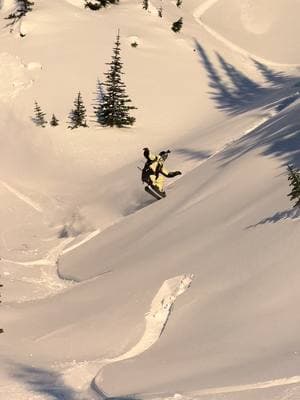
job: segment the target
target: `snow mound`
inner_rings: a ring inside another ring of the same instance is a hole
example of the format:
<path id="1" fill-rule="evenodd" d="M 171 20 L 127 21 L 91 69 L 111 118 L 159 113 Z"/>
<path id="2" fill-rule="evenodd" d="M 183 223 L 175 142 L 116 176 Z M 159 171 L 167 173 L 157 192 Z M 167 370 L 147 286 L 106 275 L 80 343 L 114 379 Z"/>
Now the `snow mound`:
<path id="1" fill-rule="evenodd" d="M 4 102 L 8 102 L 12 99 L 16 97 L 22 90 L 29 88 L 33 84 L 33 80 L 31 75 L 29 71 L 31 67 L 29 68 L 22 62 L 20 58 L 7 53 L 0 53 L 0 100 Z"/>

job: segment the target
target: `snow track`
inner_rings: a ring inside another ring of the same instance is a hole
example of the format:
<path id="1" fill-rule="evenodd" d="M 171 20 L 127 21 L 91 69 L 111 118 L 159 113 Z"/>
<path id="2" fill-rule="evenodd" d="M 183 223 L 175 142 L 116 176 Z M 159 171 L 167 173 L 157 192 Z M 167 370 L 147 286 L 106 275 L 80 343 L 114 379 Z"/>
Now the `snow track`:
<path id="1" fill-rule="evenodd" d="M 24 202 L 36 211 L 42 213 L 43 211 L 42 207 L 37 203 L 30 199 L 29 197 L 15 189 L 11 186 L 9 185 L 5 182 L 1 180 L 0 181 L 0 182 L 7 190 L 13 194 L 19 199 Z"/>

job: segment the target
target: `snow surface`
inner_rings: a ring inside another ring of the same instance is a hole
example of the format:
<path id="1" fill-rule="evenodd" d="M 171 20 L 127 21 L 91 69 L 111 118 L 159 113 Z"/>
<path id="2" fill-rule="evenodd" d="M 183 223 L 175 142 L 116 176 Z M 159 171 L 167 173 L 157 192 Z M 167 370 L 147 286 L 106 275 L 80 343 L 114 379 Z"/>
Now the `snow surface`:
<path id="1" fill-rule="evenodd" d="M 188 0 L 179 9 L 173 1 L 163 0 L 163 19 L 156 16 L 162 0 L 152 0 L 148 12 L 136 0 L 120 0 L 120 4 L 97 12 L 86 9 L 82 0 L 36 0 L 33 11 L 15 25 L 9 26 L 6 17 L 13 9 L 13 0 L 1 0 L 0 5 L 0 102 L 2 113 L 0 121 L 0 271 L 2 302 L 0 312 L 1 327 L 6 331 L 0 335 L 0 400 L 80 400 L 114 398 L 194 400 L 296 400 L 300 397 L 299 286 L 299 210 L 293 209 L 288 197 L 287 164 L 300 166 L 299 89 L 299 1 L 293 0 L 247 0 Z M 136 125 L 129 129 L 110 129 L 98 127 L 89 117 L 89 128 L 69 131 L 67 118 L 77 92 L 81 91 L 91 117 L 97 79 L 103 80 L 118 28 L 120 32 L 126 85 L 135 106 Z M 167 165 L 170 170 L 182 169 L 183 175 L 167 182 L 167 198 L 157 203 L 144 192 L 138 168 L 143 166 L 142 150 L 146 145 L 154 151 L 172 149 Z M 58 127 L 36 128 L 31 120 L 35 99 L 50 118 L 54 112 L 61 122 Z M 182 32 L 176 35 L 169 27 L 181 16 L 184 22 Z"/>

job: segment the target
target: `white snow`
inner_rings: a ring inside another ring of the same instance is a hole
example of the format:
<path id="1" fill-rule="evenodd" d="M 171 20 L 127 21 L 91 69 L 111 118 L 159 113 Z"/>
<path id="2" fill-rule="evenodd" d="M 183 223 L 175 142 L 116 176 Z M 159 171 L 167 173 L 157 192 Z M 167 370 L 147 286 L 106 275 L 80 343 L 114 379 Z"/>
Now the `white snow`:
<path id="1" fill-rule="evenodd" d="M 1 0 L 0 5 L 1 28 L 0 35 L 0 202 L 0 279 L 4 286 L 1 290 L 0 327 L 5 330 L 0 336 L 0 400 L 81 400 L 105 398 L 241 400 L 297 400 L 300 394 L 299 361 L 299 209 L 293 209 L 288 197 L 287 163 L 300 167 L 299 116 L 299 0 L 279 0 L 185 0 L 179 9 L 172 0 L 152 0 L 148 11 L 143 10 L 140 1 L 125 0 L 97 12 L 85 9 L 83 0 L 36 0 L 32 11 L 11 27 L 6 18 L 15 5 L 12 0 Z M 137 108 L 134 112 L 136 124 L 130 129 L 101 128 L 92 119 L 97 78 L 103 81 L 118 29 L 121 35 L 121 51 L 128 94 Z M 143 167 L 142 149 L 147 146 L 154 152 L 171 149 L 166 168 L 183 171 L 182 175 L 166 182 L 167 198 L 157 203 L 144 192 L 138 167 Z M 89 128 L 68 130 L 68 114 L 79 89 L 82 93 L 89 117 Z M 31 120 L 36 99 L 49 120 L 54 112 L 61 123 L 58 127 L 37 128 Z M 183 30 L 177 34 L 171 31 L 172 22 L 183 17 Z M 163 19 L 156 14 L 163 5 Z"/>

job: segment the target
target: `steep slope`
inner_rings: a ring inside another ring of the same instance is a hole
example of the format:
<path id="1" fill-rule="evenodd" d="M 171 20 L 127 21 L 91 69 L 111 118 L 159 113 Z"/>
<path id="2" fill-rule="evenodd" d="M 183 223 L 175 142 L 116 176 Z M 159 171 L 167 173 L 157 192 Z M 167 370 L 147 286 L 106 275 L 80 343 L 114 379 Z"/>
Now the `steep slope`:
<path id="1" fill-rule="evenodd" d="M 1 337 L 1 399 L 97 398 L 103 396 L 170 397 L 222 399 L 296 398 L 299 389 L 298 332 L 298 254 L 299 216 L 287 199 L 288 186 L 285 170 L 286 163 L 299 164 L 299 100 L 297 67 L 291 65 L 279 68 L 261 62 L 261 58 L 289 64 L 298 60 L 287 57 L 284 50 L 272 47 L 272 53 L 240 43 L 242 53 L 224 32 L 223 40 L 206 26 L 211 22 L 215 32 L 222 32 L 222 22 L 216 23 L 222 3 L 193 0 L 179 9 L 171 2 L 166 3 L 163 21 L 155 15 L 159 3 L 153 2 L 148 13 L 133 1 L 127 1 L 96 14 L 82 8 L 80 1 L 40 1 L 22 23 L 24 39 L 5 31 L 0 40 L 6 55 L 0 55 L 9 67 L 2 102 L 7 118 L 1 121 L 1 220 L 4 228 L 1 237 L 1 273 L 6 282 L 5 303 L 1 309 L 1 322 L 8 334 Z M 128 88 L 137 106 L 137 126 L 129 130 L 111 130 L 95 127 L 70 132 L 66 127 L 37 129 L 28 120 L 34 98 L 61 115 L 67 115 L 77 89 L 82 87 L 90 112 L 97 73 L 110 58 L 116 27 L 120 28 L 124 39 L 122 43 Z M 137 155 L 146 144 L 155 150 L 166 146 L 173 149 L 168 167 L 183 170 L 184 176 L 168 186 L 168 198 L 154 203 L 140 186 Z M 184 31 L 176 37 L 170 30 L 170 23 L 180 15 L 184 16 Z M 268 10 L 260 9 L 259 15 L 263 21 L 274 16 Z M 237 3 L 231 0 L 228 11 L 235 15 Z M 261 43 L 270 45 L 270 38 L 262 34 Z M 9 2 L 4 2 L 1 13 L 9 12 Z M 140 42 L 136 50 L 130 46 L 132 39 Z M 256 50 L 260 57 L 252 60 Z"/>

